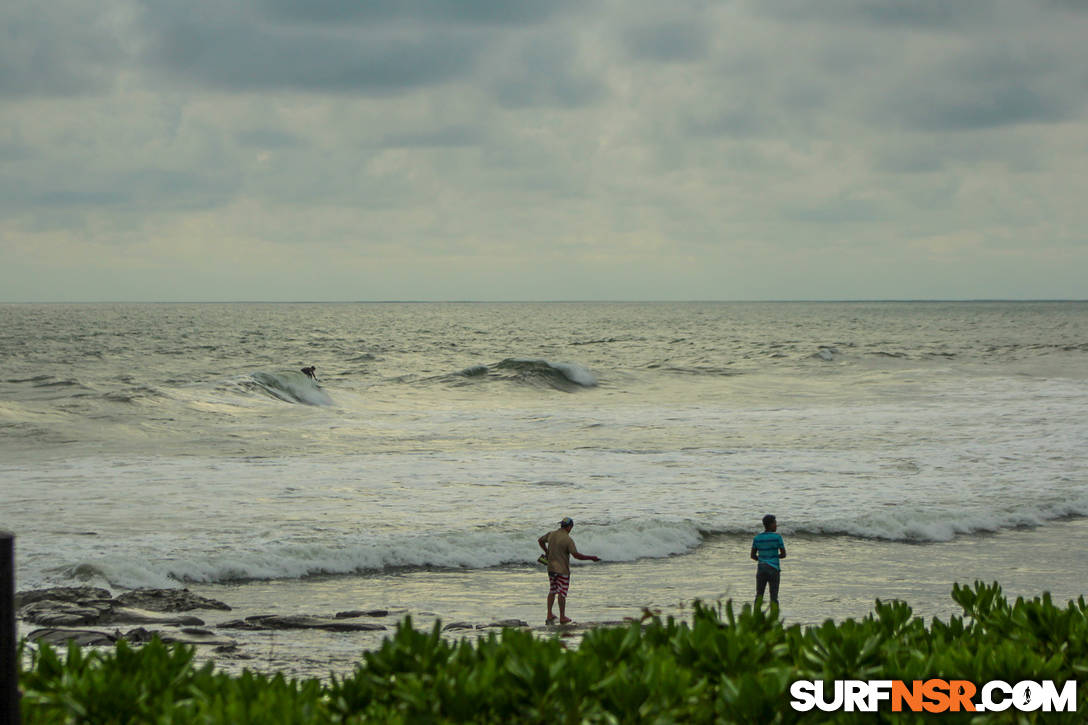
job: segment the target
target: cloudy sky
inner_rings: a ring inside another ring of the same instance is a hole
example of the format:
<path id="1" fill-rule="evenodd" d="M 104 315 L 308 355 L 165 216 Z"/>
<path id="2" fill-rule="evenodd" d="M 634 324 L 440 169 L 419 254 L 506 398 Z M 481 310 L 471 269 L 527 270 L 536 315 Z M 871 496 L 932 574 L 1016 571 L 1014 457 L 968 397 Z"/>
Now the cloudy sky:
<path id="1" fill-rule="evenodd" d="M 1088 298 L 1088 3 L 1083 0 L 532 0 L 5 0 L 0 12 L 0 301 L 201 300 L 432 300 Z"/>

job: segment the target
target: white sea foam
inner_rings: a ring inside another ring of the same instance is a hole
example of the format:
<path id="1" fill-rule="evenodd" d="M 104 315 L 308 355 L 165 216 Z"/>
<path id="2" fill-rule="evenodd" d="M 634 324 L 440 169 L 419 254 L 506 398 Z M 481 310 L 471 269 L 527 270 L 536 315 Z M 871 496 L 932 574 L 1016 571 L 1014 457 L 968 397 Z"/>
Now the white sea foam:
<path id="1" fill-rule="evenodd" d="M 530 566 L 537 555 L 536 538 L 555 527 L 554 523 L 533 528 L 494 531 L 476 529 L 443 533 L 389 534 L 343 537 L 331 532 L 310 542 L 283 544 L 264 537 L 237 537 L 231 546 L 204 551 L 188 542 L 159 537 L 145 539 L 144 544 L 116 546 L 110 542 L 86 541 L 85 553 L 64 566 L 50 569 L 45 576 L 23 577 L 34 586 L 89 581 L 112 587 L 160 587 L 194 583 L 220 583 L 244 580 L 292 579 L 318 575 L 374 574 L 397 569 L 482 569 L 503 566 Z M 1088 496 L 1078 500 L 998 512 L 950 508 L 936 513 L 931 509 L 892 508 L 877 513 L 814 519 L 797 510 L 782 511 L 780 530 L 785 536 L 854 536 L 904 542 L 940 542 L 960 535 L 1037 525 L 1072 515 L 1088 515 Z M 604 523 L 579 516 L 573 534 L 581 552 L 599 556 L 606 562 L 626 562 L 683 555 L 694 551 L 710 537 L 737 537 L 737 556 L 746 556 L 748 538 L 759 529 L 751 518 L 708 517 L 702 524 L 690 520 L 630 519 Z M 161 545 L 173 547 L 167 557 L 155 549 Z M 72 556 L 74 552 L 55 551 L 51 557 Z"/>
<path id="2" fill-rule="evenodd" d="M 247 547 L 243 541 L 227 552 L 176 551 L 173 556 L 162 558 L 141 557 L 126 553 L 89 558 L 49 571 L 49 583 L 89 581 L 116 587 L 168 587 L 186 583 L 217 583 L 244 580 L 290 579 L 317 575 L 364 574 L 403 568 L 479 569 L 508 565 L 531 565 L 539 553 L 536 540 L 546 529 L 513 532 L 477 532 L 367 538 L 365 542 L 351 541 Z M 660 558 L 688 552 L 697 547 L 703 538 L 691 523 L 653 523 L 627 522 L 610 526 L 582 525 L 576 537 L 581 549 L 609 561 L 633 561 L 644 558 Z"/>
<path id="3" fill-rule="evenodd" d="M 563 373 L 563 375 L 576 384 L 586 387 L 592 387 L 598 385 L 598 379 L 592 372 L 583 366 L 575 363 L 559 362 L 557 363 L 548 363 L 553 367 Z"/>
<path id="4" fill-rule="evenodd" d="M 984 506 L 970 507 L 939 506 L 922 509 L 908 505 L 901 510 L 889 507 L 885 510 L 849 518 L 833 517 L 818 521 L 806 517 L 786 529 L 802 533 L 829 535 L 846 535 L 905 542 L 932 542 L 949 541 L 960 535 L 997 531 L 1021 527 L 1034 527 L 1072 516 L 1088 516 L 1088 495 L 1080 494 L 1065 500 L 1038 503 L 1022 502 L 1017 507 L 1004 510 L 994 510 Z"/>

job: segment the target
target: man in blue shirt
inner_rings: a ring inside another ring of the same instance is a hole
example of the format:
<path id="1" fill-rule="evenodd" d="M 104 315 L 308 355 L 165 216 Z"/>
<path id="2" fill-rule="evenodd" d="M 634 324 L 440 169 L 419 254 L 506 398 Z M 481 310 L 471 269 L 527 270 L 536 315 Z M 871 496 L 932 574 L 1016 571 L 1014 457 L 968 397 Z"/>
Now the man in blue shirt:
<path id="1" fill-rule="evenodd" d="M 768 585 L 770 589 L 770 596 L 772 603 L 777 604 L 780 579 L 780 559 L 786 557 L 786 551 L 783 539 L 777 532 L 777 523 L 774 515 L 770 514 L 764 516 L 762 520 L 765 530 L 754 537 L 750 554 L 750 558 L 758 562 L 756 578 L 756 599 L 757 603 L 761 600 Z"/>

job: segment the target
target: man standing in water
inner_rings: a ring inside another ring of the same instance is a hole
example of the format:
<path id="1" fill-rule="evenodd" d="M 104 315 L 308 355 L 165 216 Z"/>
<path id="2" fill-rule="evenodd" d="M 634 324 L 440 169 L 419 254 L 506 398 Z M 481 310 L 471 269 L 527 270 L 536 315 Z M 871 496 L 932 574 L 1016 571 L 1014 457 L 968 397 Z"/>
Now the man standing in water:
<path id="1" fill-rule="evenodd" d="M 769 584 L 771 602 L 778 605 L 778 595 L 780 580 L 780 559 L 785 558 L 787 553 L 782 537 L 776 532 L 777 528 L 776 516 L 767 513 L 762 520 L 765 530 L 754 537 L 750 554 L 750 558 L 757 561 L 756 586 L 756 599 L 757 603 L 762 599 L 765 589 Z"/>
<path id="2" fill-rule="evenodd" d="M 570 572 L 570 556 L 582 560 L 599 561 L 600 557 L 578 553 L 574 542 L 570 535 L 574 521 L 569 517 L 564 517 L 560 523 L 559 528 L 540 537 L 537 542 L 547 556 L 549 580 L 549 592 L 547 600 L 547 615 L 546 624 L 550 625 L 554 623 L 553 605 L 557 598 L 559 606 L 559 623 L 564 625 L 573 621 L 565 615 L 566 598 L 569 590 Z"/>

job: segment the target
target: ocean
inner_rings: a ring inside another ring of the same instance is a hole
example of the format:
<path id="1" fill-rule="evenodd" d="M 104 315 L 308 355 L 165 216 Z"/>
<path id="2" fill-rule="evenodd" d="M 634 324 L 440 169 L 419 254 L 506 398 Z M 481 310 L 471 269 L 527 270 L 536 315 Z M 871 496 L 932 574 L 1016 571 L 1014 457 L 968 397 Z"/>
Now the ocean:
<path id="1" fill-rule="evenodd" d="M 906 598 L 923 617 L 953 614 L 952 583 L 999 580 L 1011 595 L 1074 597 L 1086 593 L 1088 532 L 1088 302 L 573 303 L 0 304 L 0 527 L 16 534 L 18 589 L 87 584 L 108 588 L 181 587 L 221 599 L 243 612 L 316 613 L 383 607 L 421 623 L 519 618 L 542 625 L 547 584 L 535 540 L 570 515 L 578 548 L 603 560 L 575 567 L 568 610 L 583 623 L 637 617 L 645 609 L 681 615 L 694 599 L 749 601 L 755 585 L 748 549 L 764 513 L 776 513 L 790 555 L 783 561 L 782 614 L 801 624 L 866 614 L 876 598 Z M 309 675 L 347 666 L 376 641 L 350 634 L 281 633 L 247 642 L 261 656 L 240 662 Z M 316 382 L 299 370 L 315 365 Z"/>

